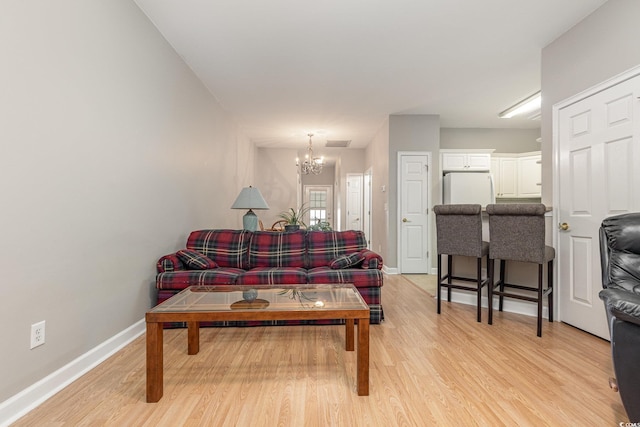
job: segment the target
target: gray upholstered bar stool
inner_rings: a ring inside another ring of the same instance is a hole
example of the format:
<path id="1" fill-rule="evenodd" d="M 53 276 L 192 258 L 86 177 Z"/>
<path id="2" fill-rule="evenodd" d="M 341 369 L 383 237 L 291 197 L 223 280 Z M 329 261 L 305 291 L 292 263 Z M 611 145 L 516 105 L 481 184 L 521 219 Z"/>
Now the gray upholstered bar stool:
<path id="1" fill-rule="evenodd" d="M 436 215 L 437 249 L 438 258 L 437 263 L 438 276 L 437 293 L 437 314 L 441 313 L 441 287 L 447 287 L 447 300 L 451 302 L 451 288 L 473 291 L 477 292 L 477 321 L 481 323 L 481 302 L 482 288 L 490 282 L 489 278 L 482 279 L 482 260 L 484 256 L 489 263 L 489 244 L 482 241 L 482 229 L 481 206 L 477 204 L 451 204 L 447 205 L 436 205 L 433 209 Z M 454 256 L 476 257 L 477 261 L 476 278 L 454 276 L 452 258 Z M 442 255 L 447 255 L 447 273 L 443 277 L 442 264 Z M 474 282 L 474 286 L 453 283 L 453 281 Z"/>
<path id="2" fill-rule="evenodd" d="M 545 245 L 545 220 L 544 215 L 547 208 L 542 204 L 491 204 L 486 207 L 489 218 L 490 252 L 490 266 L 492 270 L 494 260 L 500 259 L 500 268 L 498 281 L 489 288 L 489 306 L 488 323 L 492 325 L 493 301 L 493 295 L 499 295 L 499 311 L 503 311 L 503 299 L 506 297 L 529 301 L 537 303 L 537 337 L 542 335 L 542 313 L 544 296 L 548 296 L 549 321 L 553 322 L 553 261 L 555 257 L 555 249 Z M 537 287 L 507 283 L 505 279 L 506 275 L 506 261 L 514 261 L 538 264 Z M 547 263 L 547 288 L 543 288 L 543 271 Z M 496 277 L 493 270 L 489 276 Z M 517 292 L 510 291 L 509 288 L 521 291 Z"/>

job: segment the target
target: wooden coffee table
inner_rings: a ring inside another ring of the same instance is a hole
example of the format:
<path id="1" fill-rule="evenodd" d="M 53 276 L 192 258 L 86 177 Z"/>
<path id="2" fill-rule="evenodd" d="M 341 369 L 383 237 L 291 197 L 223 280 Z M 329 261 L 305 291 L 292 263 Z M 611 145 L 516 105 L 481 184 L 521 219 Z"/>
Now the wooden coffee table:
<path id="1" fill-rule="evenodd" d="M 175 295 L 146 313 L 146 338 L 147 402 L 158 402 L 163 394 L 163 322 L 186 322 L 188 326 L 188 355 L 196 355 L 199 351 L 199 323 L 207 321 L 303 320 L 345 319 L 346 351 L 354 351 L 354 326 L 356 318 L 358 325 L 357 365 L 357 391 L 360 396 L 369 396 L 369 333 L 370 311 L 360 294 L 352 284 L 329 284 L 325 285 L 260 285 L 250 287 L 257 292 L 247 292 L 248 286 L 192 286 Z"/>

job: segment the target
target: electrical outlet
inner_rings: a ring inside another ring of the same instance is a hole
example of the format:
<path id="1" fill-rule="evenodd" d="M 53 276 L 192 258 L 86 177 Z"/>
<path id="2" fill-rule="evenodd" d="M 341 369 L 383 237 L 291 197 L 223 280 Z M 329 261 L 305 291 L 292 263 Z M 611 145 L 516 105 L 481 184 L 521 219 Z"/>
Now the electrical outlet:
<path id="1" fill-rule="evenodd" d="M 42 321 L 31 325 L 31 344 L 30 348 L 32 349 L 45 343 L 45 321 Z"/>

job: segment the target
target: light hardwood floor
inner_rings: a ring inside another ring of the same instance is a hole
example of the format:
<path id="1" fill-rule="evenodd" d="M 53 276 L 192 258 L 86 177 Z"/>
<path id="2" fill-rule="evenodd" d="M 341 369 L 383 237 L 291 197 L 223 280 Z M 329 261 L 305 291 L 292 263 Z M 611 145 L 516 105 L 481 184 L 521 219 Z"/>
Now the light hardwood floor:
<path id="1" fill-rule="evenodd" d="M 186 330 L 165 331 L 165 363 L 164 396 L 159 403 L 145 403 L 145 343 L 141 337 L 17 422 L 13 426 L 237 426 L 470 426 L 474 425 L 561 426 L 613 426 L 628 421 L 618 395 L 608 388 L 608 379 L 612 374 L 609 343 L 561 323 L 544 323 L 542 339 L 535 336 L 535 318 L 496 312 L 493 326 L 482 323 L 475 322 L 475 307 L 443 302 L 443 313 L 437 316 L 434 298 L 401 276 L 387 276 L 382 290 L 386 322 L 371 326 L 370 362 L 370 396 L 359 397 L 356 392 L 356 353 L 344 351 L 344 326 L 306 326 L 202 329 L 199 355 L 186 355 Z"/>

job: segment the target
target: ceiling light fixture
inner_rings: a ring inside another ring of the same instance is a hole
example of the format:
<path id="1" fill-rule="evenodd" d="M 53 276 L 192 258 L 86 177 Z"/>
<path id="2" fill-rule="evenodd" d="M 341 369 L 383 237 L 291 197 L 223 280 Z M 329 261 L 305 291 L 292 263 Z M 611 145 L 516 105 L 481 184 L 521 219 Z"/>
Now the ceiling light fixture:
<path id="1" fill-rule="evenodd" d="M 511 118 L 515 116 L 533 112 L 541 109 L 541 93 L 539 90 L 538 92 L 519 102 L 513 106 L 502 112 L 499 115 L 500 118 Z M 531 115 L 536 117 L 536 114 Z"/>
<path id="2" fill-rule="evenodd" d="M 317 175 L 322 172 L 323 164 L 323 157 L 314 157 L 311 138 L 314 134 L 308 133 L 309 139 L 308 154 L 305 155 L 305 159 L 300 165 L 298 157 L 296 160 L 296 166 L 299 166 L 302 174 L 312 174 Z"/>

